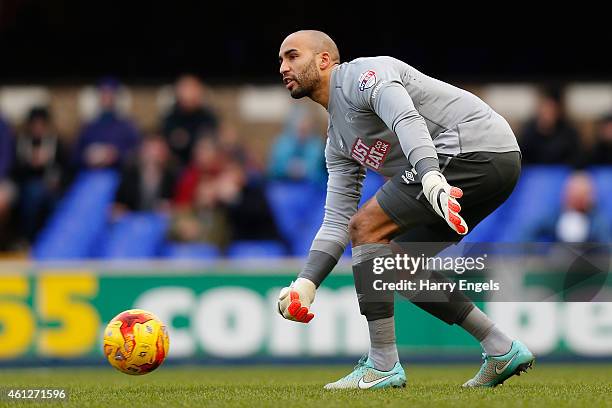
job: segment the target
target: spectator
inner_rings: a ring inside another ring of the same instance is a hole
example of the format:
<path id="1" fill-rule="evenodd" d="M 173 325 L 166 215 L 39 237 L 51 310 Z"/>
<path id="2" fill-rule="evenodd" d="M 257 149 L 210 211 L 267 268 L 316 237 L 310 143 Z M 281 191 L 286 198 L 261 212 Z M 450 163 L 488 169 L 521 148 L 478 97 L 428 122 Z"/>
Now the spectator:
<path id="1" fill-rule="evenodd" d="M 183 173 L 178 183 L 175 199 L 177 207 L 176 215 L 173 220 L 170 234 L 171 238 L 180 241 L 201 241 L 211 243 L 223 247 L 228 243 L 231 237 L 231 233 L 228 215 L 228 206 L 238 201 L 246 178 L 241 166 L 224 153 L 219 147 L 217 141 L 211 138 L 202 138 L 195 144 L 193 153 L 194 157 L 192 163 Z"/>
<path id="2" fill-rule="evenodd" d="M 283 241 L 279 233 L 267 200 L 265 194 L 265 185 L 255 178 L 251 178 L 242 190 L 239 199 L 231 203 L 228 207 L 232 233 L 232 240 L 274 240 Z"/>
<path id="3" fill-rule="evenodd" d="M 99 97 L 101 112 L 93 121 L 85 126 L 78 138 L 75 155 L 75 159 L 78 168 L 83 169 L 109 168 L 120 169 L 127 159 L 136 149 L 140 140 L 140 136 L 132 122 L 121 117 L 117 112 L 116 103 L 117 94 L 120 84 L 115 78 L 105 78 L 99 84 Z"/>
<path id="4" fill-rule="evenodd" d="M 66 179 L 67 158 L 64 146 L 55 131 L 50 114 L 45 107 L 35 107 L 29 112 L 24 131 L 16 140 L 15 161 L 13 177 L 18 186 L 19 195 L 18 208 L 20 216 L 20 225 L 23 234 L 28 241 L 32 242 L 48 216 L 52 211 L 62 192 Z"/>
<path id="5" fill-rule="evenodd" d="M 265 197 L 263 185 L 256 177 L 249 178 L 241 162 L 229 153 L 215 139 L 206 138 L 198 140 L 194 148 L 194 161 L 184 172 L 178 184 L 175 199 L 177 214 L 173 223 L 171 237 L 180 240 L 198 240 L 216 244 L 222 248 L 232 240 L 278 239 L 279 235 Z"/>
<path id="6" fill-rule="evenodd" d="M 122 171 L 120 184 L 117 192 L 113 211 L 115 218 L 128 211 L 153 211 L 164 212 L 169 211 L 176 177 L 174 170 L 171 166 L 169 150 L 164 138 L 159 135 L 153 134 L 143 140 L 138 152 L 137 160 L 125 166 Z"/>
<path id="7" fill-rule="evenodd" d="M 228 207 L 232 228 L 232 240 L 281 240 L 265 194 L 265 184 L 261 175 L 261 170 L 248 150 L 240 142 L 239 134 L 234 126 L 230 122 L 225 122 L 220 126 L 219 137 L 219 145 L 224 154 L 236 161 L 245 171 L 247 175 L 247 181 L 242 189 L 239 199 L 232 202 Z"/>
<path id="8" fill-rule="evenodd" d="M 13 136 L 8 125 L 0 117 L 0 251 L 11 249 L 14 239 L 14 229 L 12 213 L 12 209 L 16 195 L 16 189 L 9 177 L 13 162 L 13 155 L 14 151 L 13 144 Z"/>
<path id="9" fill-rule="evenodd" d="M 602 165 L 606 164 L 608 165 L 612 165 L 612 113 L 610 113 L 601 120 L 597 128 L 595 143 L 590 153 L 589 164 Z"/>
<path id="10" fill-rule="evenodd" d="M 175 197 L 175 202 L 179 207 L 190 206 L 194 201 L 196 197 L 196 191 L 201 181 L 217 186 L 213 189 L 216 191 L 215 197 L 219 198 L 223 195 L 225 201 L 230 200 L 237 197 L 245 181 L 245 177 L 239 164 L 220 149 L 217 141 L 211 138 L 202 138 L 196 143 L 194 147 L 192 163 L 184 170 L 178 182 Z M 223 185 L 223 181 L 227 182 L 227 185 Z M 235 177 L 227 177 L 232 174 Z M 219 202 L 216 198 L 214 201 Z"/>
<path id="11" fill-rule="evenodd" d="M 14 184 L 7 179 L 0 180 L 0 251 L 5 251 L 13 249 L 15 242 L 15 227 L 12 215 L 13 204 L 16 197 L 16 190 Z"/>
<path id="12" fill-rule="evenodd" d="M 8 124 L 0 117 L 0 180 L 4 180 L 8 175 L 10 171 L 13 161 L 13 154 L 14 150 L 13 145 L 13 136 L 10 128 Z"/>
<path id="13" fill-rule="evenodd" d="M 571 175 L 566 182 L 564 189 L 560 210 L 552 212 L 548 218 L 527 227 L 523 240 L 524 242 L 535 241 L 578 243 L 593 242 L 607 243 L 612 239 L 612 223 L 605 213 L 598 208 L 595 201 L 595 194 L 593 181 L 588 173 L 580 171 Z"/>
<path id="14" fill-rule="evenodd" d="M 195 241 L 208 243 L 223 248 L 229 243 L 229 228 L 227 214 L 224 208 L 218 205 L 216 186 L 217 185 L 200 180 L 197 184 L 192 205 L 188 207 L 180 207 L 176 212 L 173 218 L 170 229 L 169 236 L 171 240 L 182 242 L 193 242 Z"/>
<path id="15" fill-rule="evenodd" d="M 542 93 L 537 110 L 536 117 L 529 121 L 524 128 L 520 139 L 523 161 L 529 164 L 559 164 L 576 165 L 580 159 L 580 139 L 578 133 L 565 117 L 562 99 L 561 90 L 551 88 Z"/>
<path id="16" fill-rule="evenodd" d="M 316 183 L 325 183 L 326 175 L 324 156 L 324 146 L 321 136 L 316 131 L 314 118 L 304 110 L 297 110 L 290 118 L 285 130 L 278 138 L 273 146 L 269 162 L 268 173 L 271 178 L 293 180 L 306 180 Z"/>
<path id="17" fill-rule="evenodd" d="M 206 135 L 210 136 L 216 131 L 218 122 L 217 118 L 213 111 L 205 105 L 203 83 L 194 75 L 183 75 L 177 81 L 175 87 L 176 103 L 163 122 L 163 132 L 168 142 L 169 147 L 181 166 L 186 166 L 192 156 L 192 150 L 196 140 L 200 137 Z"/>
<path id="18" fill-rule="evenodd" d="M 240 164 L 247 172 L 251 176 L 259 176 L 261 172 L 261 168 L 254 158 L 250 151 L 243 145 L 239 134 L 235 126 L 231 123 L 225 120 L 220 126 L 218 134 L 218 140 L 220 149 L 227 155 Z"/>

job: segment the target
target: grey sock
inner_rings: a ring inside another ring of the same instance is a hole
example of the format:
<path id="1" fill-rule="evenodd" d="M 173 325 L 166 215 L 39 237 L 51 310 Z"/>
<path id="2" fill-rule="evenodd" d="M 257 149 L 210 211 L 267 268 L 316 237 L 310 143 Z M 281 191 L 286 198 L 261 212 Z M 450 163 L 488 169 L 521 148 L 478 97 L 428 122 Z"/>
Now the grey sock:
<path id="1" fill-rule="evenodd" d="M 498 326 L 494 325 L 488 334 L 481 342 L 481 344 L 486 353 L 491 356 L 497 356 L 505 354 L 509 352 L 512 346 L 512 339 L 508 337 L 505 333 L 498 328 Z"/>
<path id="2" fill-rule="evenodd" d="M 368 321 L 370 340 L 369 358 L 376 369 L 383 371 L 390 371 L 399 360 L 396 344 L 395 328 L 394 317 L 385 318 L 371 321 Z"/>
<path id="3" fill-rule="evenodd" d="M 393 253 L 389 244 L 380 244 L 377 243 L 373 244 L 363 244 L 352 248 L 352 260 L 353 266 L 370 260 L 374 258 L 379 257 L 391 256 Z"/>
<path id="4" fill-rule="evenodd" d="M 478 307 L 474 307 L 470 313 L 466 317 L 461 324 L 462 327 L 479 341 L 485 352 L 489 355 L 494 356 L 506 354 L 510 349 L 512 345 L 512 340 L 491 321 Z"/>

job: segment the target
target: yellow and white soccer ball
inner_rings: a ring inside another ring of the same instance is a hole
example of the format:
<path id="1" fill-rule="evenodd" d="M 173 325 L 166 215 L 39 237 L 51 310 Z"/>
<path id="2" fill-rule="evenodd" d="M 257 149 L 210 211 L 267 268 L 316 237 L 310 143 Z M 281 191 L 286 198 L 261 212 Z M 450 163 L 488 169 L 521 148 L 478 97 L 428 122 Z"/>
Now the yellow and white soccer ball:
<path id="1" fill-rule="evenodd" d="M 165 325 L 153 314 L 144 310 L 132 309 L 120 313 L 110 321 L 104 332 L 104 353 L 111 365 L 120 371 L 132 375 L 141 375 L 151 372 L 161 365 L 169 352 L 169 339 Z"/>

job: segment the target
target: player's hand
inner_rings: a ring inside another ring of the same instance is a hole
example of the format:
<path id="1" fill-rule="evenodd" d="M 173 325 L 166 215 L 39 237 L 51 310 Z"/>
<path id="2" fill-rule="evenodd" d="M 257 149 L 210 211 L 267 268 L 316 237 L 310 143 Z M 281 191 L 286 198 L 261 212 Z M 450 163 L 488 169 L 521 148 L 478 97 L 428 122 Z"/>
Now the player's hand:
<path id="1" fill-rule="evenodd" d="M 304 278 L 299 278 L 289 286 L 282 289 L 279 295 L 278 304 L 278 311 L 286 319 L 304 323 L 308 323 L 315 315 L 308 310 L 315 297 L 316 285 L 311 281 Z"/>
<path id="2" fill-rule="evenodd" d="M 459 214 L 461 208 L 457 199 L 462 197 L 463 193 L 461 189 L 457 187 L 450 186 L 443 175 L 438 171 L 430 171 L 425 174 L 421 181 L 423 188 L 423 192 L 437 214 L 444 218 L 449 226 L 460 235 L 465 235 L 468 231 L 468 227 L 465 221 Z"/>

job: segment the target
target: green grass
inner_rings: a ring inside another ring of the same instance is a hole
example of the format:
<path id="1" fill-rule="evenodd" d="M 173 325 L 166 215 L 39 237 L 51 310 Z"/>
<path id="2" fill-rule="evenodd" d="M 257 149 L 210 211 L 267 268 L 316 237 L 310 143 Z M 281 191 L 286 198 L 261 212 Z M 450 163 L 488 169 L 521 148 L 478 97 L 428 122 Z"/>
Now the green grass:
<path id="1" fill-rule="evenodd" d="M 321 388 L 325 383 L 334 380 L 347 373 L 351 367 L 336 366 L 308 367 L 216 367 L 212 368 L 163 366 L 156 372 L 140 377 L 124 375 L 110 368 L 86 369 L 57 368 L 51 369 L 0 369 L 0 389 L 4 392 L 11 387 L 24 388 L 66 388 L 69 393 L 69 400 L 63 403 L 26 401 L 10 401 L 0 398 L 0 406 L 31 407 L 37 406 L 112 407 L 145 407 L 164 406 L 171 407 L 230 406 L 253 407 L 263 406 L 295 408 L 302 407 L 386 407 L 390 406 L 415 407 L 491 407 L 506 406 L 535 407 L 590 407 L 612 406 L 612 365 L 572 365 L 540 364 L 523 376 L 510 378 L 503 386 L 492 389 L 463 389 L 459 386 L 476 372 L 477 366 L 452 365 L 448 366 L 407 366 L 408 386 L 404 389 L 357 391 L 325 391 Z"/>

